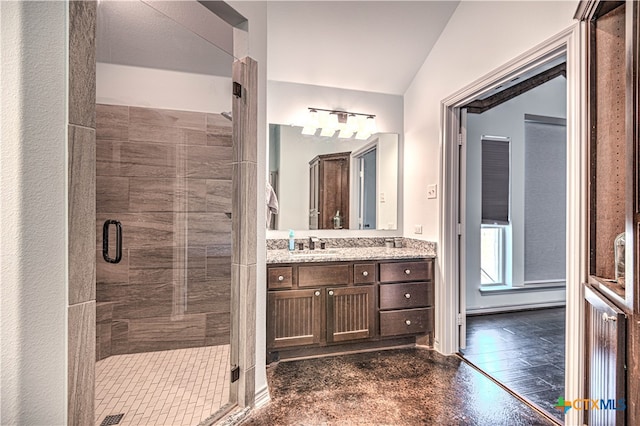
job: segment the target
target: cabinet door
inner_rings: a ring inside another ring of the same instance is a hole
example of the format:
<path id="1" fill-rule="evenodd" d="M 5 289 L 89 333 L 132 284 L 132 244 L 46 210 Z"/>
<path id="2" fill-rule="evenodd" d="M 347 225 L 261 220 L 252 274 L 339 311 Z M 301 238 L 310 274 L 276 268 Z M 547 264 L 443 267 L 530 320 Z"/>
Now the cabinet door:
<path id="1" fill-rule="evenodd" d="M 321 291 L 317 289 L 306 289 L 304 290 L 280 291 L 272 291 L 268 293 L 268 302 L 267 345 L 269 349 L 306 345 L 314 345 L 320 343 L 321 308 Z"/>
<path id="2" fill-rule="evenodd" d="M 365 285 L 367 286 L 349 287 L 327 289 L 327 342 L 341 342 L 360 339 L 366 339 L 374 336 L 375 324 L 375 310 L 374 285 Z"/>

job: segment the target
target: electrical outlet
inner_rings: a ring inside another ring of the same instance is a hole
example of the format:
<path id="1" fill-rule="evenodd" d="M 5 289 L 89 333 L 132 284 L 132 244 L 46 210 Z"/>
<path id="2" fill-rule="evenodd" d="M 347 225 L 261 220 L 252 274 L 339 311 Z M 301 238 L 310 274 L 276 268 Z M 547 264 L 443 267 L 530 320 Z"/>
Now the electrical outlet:
<path id="1" fill-rule="evenodd" d="M 379 199 L 380 203 L 385 203 L 385 194 L 386 193 L 382 192 L 381 191 Z"/>
<path id="2" fill-rule="evenodd" d="M 414 228 L 414 233 L 417 234 L 422 234 L 422 225 L 415 225 Z"/>
<path id="3" fill-rule="evenodd" d="M 432 184 L 427 186 L 427 198 L 429 199 L 433 199 L 437 198 L 437 184 Z"/>

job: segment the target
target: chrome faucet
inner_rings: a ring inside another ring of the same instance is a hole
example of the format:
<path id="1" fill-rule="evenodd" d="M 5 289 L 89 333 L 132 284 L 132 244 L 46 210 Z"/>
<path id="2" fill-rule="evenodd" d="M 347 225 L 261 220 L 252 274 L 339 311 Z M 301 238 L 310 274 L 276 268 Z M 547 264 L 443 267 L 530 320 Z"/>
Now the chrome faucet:
<path id="1" fill-rule="evenodd" d="M 309 239 L 309 250 L 314 250 L 315 248 L 316 243 L 319 241 L 318 237 L 312 236 L 310 236 Z"/>

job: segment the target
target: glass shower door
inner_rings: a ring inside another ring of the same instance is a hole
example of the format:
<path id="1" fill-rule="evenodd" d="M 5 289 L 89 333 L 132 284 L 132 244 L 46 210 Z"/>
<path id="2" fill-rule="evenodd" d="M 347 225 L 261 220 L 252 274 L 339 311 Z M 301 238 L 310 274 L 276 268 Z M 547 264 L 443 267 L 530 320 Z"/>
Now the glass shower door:
<path id="1" fill-rule="evenodd" d="M 98 425 L 106 416 L 122 414 L 133 424 L 198 424 L 228 402 L 229 388 L 231 253 L 232 125 L 230 119 L 232 83 L 231 72 L 233 57 L 143 2 L 99 2 L 98 10 L 97 51 L 96 164 L 96 221 L 97 237 L 96 298 L 97 304 L 96 345 L 96 421 Z"/>

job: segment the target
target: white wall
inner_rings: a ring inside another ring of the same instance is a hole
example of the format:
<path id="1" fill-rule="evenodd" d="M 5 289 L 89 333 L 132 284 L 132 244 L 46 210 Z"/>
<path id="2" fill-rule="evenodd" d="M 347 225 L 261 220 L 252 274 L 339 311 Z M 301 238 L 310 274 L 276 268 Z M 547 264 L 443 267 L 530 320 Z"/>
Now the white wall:
<path id="1" fill-rule="evenodd" d="M 561 118 L 566 118 L 566 78 L 559 77 L 481 114 L 467 114 L 466 173 L 466 208 L 465 217 L 467 312 L 479 309 L 486 310 L 491 308 L 537 304 L 548 302 L 563 302 L 565 298 L 565 289 L 519 293 L 482 295 L 479 290 L 480 286 L 480 236 L 481 214 L 481 141 L 483 136 L 499 136 L 511 138 L 511 217 L 512 243 L 510 284 L 521 287 L 524 283 L 525 247 L 525 127 L 524 114 L 531 114 Z M 564 234 L 559 236 L 564 241 Z"/>
<path id="2" fill-rule="evenodd" d="M 577 1 L 517 1 L 503 2 L 463 1 L 459 5 L 434 47 L 405 94 L 404 101 L 404 183 L 404 235 L 438 242 L 441 223 L 439 211 L 439 199 L 426 199 L 426 185 L 435 183 L 440 184 L 441 134 L 441 101 L 509 61 L 572 25 Z M 414 224 L 423 224 L 423 235 L 413 235 Z"/>
<path id="3" fill-rule="evenodd" d="M 0 425 L 62 425 L 67 423 L 67 297 L 68 287 L 67 258 L 67 134 L 66 125 L 68 49 L 67 45 L 68 15 L 66 2 L 4 2 L 0 3 L 1 86 L 0 201 L 0 313 Z"/>
<path id="4" fill-rule="evenodd" d="M 96 102 L 101 104 L 122 105 L 203 112 L 218 113 L 231 111 L 232 95 L 232 78 L 158 69 L 103 63 L 96 63 Z"/>
<path id="5" fill-rule="evenodd" d="M 399 152 L 403 153 L 403 100 L 402 96 L 384 94 L 301 84 L 272 81 L 267 81 L 267 119 L 269 123 L 290 125 L 303 123 L 309 107 L 328 109 L 338 109 L 355 112 L 372 114 L 376 115 L 376 123 L 379 132 L 399 134 Z M 312 234 L 321 237 L 368 236 L 401 235 L 402 231 L 402 199 L 403 195 L 402 176 L 400 176 L 398 230 L 389 231 L 373 230 L 318 230 L 297 232 L 295 237 L 305 237 Z M 270 238 L 288 238 L 288 231 L 268 231 L 266 235 Z M 403 158 L 401 155 L 401 169 Z"/>

